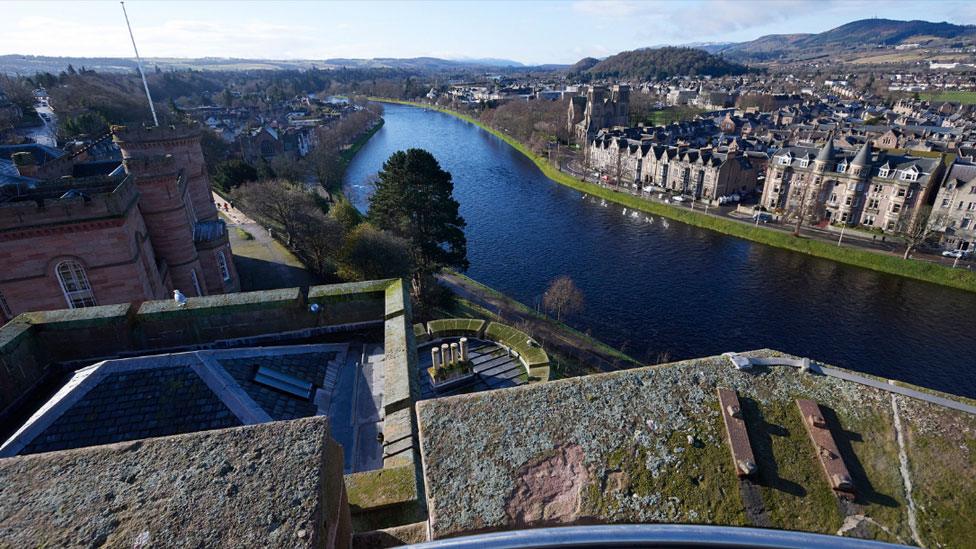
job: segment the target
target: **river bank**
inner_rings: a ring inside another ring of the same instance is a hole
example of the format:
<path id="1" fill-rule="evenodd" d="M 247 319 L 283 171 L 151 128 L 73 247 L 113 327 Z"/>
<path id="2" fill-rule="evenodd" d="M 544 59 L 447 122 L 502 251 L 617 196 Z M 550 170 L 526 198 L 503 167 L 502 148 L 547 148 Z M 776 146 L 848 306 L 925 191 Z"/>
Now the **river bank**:
<path id="1" fill-rule="evenodd" d="M 683 223 L 751 241 L 871 270 L 941 285 L 976 293 L 976 273 L 931 263 L 903 259 L 899 257 L 857 249 L 841 247 L 831 243 L 804 237 L 795 237 L 788 233 L 699 212 L 650 201 L 580 180 L 556 169 L 544 158 L 535 154 L 523 144 L 516 140 L 470 116 L 449 109 L 417 102 L 371 97 L 372 101 L 391 103 L 436 110 L 473 124 L 499 138 L 530 160 L 550 180 L 573 189 L 644 212 L 669 218 Z"/>

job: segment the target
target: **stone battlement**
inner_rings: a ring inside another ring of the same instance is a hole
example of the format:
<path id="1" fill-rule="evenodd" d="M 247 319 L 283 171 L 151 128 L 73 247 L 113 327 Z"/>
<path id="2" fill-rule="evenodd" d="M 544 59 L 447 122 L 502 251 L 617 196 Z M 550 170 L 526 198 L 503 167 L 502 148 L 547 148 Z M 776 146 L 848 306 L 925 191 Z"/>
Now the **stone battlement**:
<path id="1" fill-rule="evenodd" d="M 151 176 L 178 174 L 179 168 L 175 158 L 171 154 L 165 155 L 157 155 L 133 157 L 124 159 L 123 163 L 127 172 L 139 176 L 153 175 Z"/>
<path id="2" fill-rule="evenodd" d="M 32 188 L 23 189 L 19 195 L 0 203 L 0 231 L 15 230 L 30 230 L 41 225 L 66 224 L 123 216 L 136 202 L 138 192 L 132 178 L 94 177 L 79 179 L 70 178 L 40 183 Z"/>
<path id="3" fill-rule="evenodd" d="M 199 138 L 201 130 L 198 123 L 183 123 L 174 125 L 153 127 L 113 125 L 111 129 L 114 141 L 121 144 L 144 142 L 151 142 L 168 141 Z"/>

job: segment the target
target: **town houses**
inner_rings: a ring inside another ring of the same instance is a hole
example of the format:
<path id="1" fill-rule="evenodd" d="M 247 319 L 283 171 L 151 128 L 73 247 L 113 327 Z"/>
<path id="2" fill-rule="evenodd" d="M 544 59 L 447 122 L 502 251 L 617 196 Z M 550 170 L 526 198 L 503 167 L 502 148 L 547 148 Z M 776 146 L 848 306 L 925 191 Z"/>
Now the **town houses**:
<path id="1" fill-rule="evenodd" d="M 783 223 L 801 218 L 806 224 L 846 226 L 893 235 L 907 231 L 915 222 L 933 226 L 940 245 L 947 250 L 976 249 L 976 166 L 976 109 L 972 105 L 901 98 L 889 108 L 871 95 L 836 93 L 836 88 L 850 85 L 845 81 L 812 82 L 781 77 L 779 90 L 746 77 L 684 81 L 668 84 L 633 83 L 634 92 L 659 97 L 658 109 L 674 103 L 693 113 L 685 119 L 661 125 L 632 124 L 620 113 L 622 101 L 630 100 L 630 87 L 625 84 L 596 84 L 583 88 L 567 102 L 567 125 L 580 147 L 578 171 L 609 186 L 639 194 L 666 193 L 718 205 L 733 195 Z"/>

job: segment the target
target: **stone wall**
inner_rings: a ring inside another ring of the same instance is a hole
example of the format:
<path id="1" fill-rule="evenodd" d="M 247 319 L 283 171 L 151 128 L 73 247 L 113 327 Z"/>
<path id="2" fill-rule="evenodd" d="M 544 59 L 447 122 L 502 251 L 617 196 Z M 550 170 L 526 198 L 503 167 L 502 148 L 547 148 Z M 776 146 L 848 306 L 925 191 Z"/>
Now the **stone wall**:
<path id="1" fill-rule="evenodd" d="M 151 547 L 158 546 L 348 548 L 351 542 L 351 522 L 343 480 L 343 455 L 341 447 L 330 437 L 328 417 L 317 417 L 159 438 L 0 460 L 0 527 L 5 545 L 24 547 L 103 546 Z"/>

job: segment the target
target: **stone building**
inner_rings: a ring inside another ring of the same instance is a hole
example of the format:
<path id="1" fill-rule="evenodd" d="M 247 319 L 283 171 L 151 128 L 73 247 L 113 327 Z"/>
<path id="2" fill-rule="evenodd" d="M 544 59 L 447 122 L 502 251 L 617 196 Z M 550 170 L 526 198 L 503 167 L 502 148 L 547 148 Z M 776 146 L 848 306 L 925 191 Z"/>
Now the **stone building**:
<path id="1" fill-rule="evenodd" d="M 932 214 L 933 222 L 942 229 L 941 243 L 944 248 L 952 250 L 976 251 L 976 165 L 971 162 L 956 161 L 948 171 L 936 195 Z"/>
<path id="2" fill-rule="evenodd" d="M 617 126 L 627 126 L 629 122 L 629 107 L 630 87 L 626 85 L 614 85 L 609 88 L 602 86 L 590 86 L 587 91 L 585 108 L 580 119 L 578 114 L 579 104 L 574 100 L 569 101 L 568 114 L 569 131 L 581 142 L 586 142 L 601 129 Z"/>
<path id="3" fill-rule="evenodd" d="M 6 266 L 0 273 L 0 319 L 8 320 L 20 312 L 132 302 L 163 298 L 177 288 L 190 297 L 239 291 L 239 284 L 224 222 L 218 218 L 200 146 L 200 132 L 193 126 L 148 129 L 115 127 L 112 134 L 123 156 L 123 167 L 108 175 L 84 178 L 66 177 L 51 180 L 32 177 L 47 168 L 19 159 L 14 163 L 22 170 L 19 176 L 0 181 L 0 263 Z"/>
<path id="4" fill-rule="evenodd" d="M 831 138 L 820 148 L 797 146 L 785 147 L 772 156 L 767 170 L 761 205 L 771 210 L 786 213 L 792 216 L 802 215 L 806 222 L 813 224 L 824 222 L 842 223 L 850 226 L 861 225 L 890 232 L 903 230 L 922 206 L 930 202 L 931 195 L 943 172 L 942 158 L 921 158 L 875 151 L 869 140 L 855 152 L 835 149 Z"/>
<path id="5" fill-rule="evenodd" d="M 716 200 L 722 196 L 752 192 L 756 186 L 758 173 L 752 162 L 735 146 L 716 149 L 709 147 L 695 148 L 684 146 L 672 146 L 656 144 L 648 138 L 639 139 L 629 130 L 624 132 L 602 133 L 595 138 L 587 148 L 588 161 L 591 167 L 605 174 L 603 179 L 609 183 L 633 188 L 656 187 L 703 200 Z"/>

